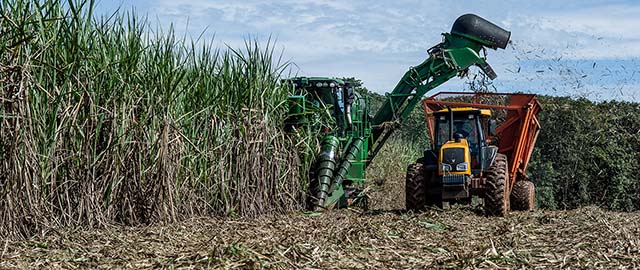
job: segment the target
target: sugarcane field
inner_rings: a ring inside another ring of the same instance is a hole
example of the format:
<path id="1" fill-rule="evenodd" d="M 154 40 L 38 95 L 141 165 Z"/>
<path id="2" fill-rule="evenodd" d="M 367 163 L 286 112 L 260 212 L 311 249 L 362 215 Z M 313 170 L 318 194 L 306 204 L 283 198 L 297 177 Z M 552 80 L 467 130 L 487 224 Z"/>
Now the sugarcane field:
<path id="1" fill-rule="evenodd" d="M 633 1 L 391 1 L 244 1 L 210 0 L 190 1 L 0 0 L 0 269 L 640 269 L 640 34 L 634 29 L 640 25 L 640 4 Z"/>

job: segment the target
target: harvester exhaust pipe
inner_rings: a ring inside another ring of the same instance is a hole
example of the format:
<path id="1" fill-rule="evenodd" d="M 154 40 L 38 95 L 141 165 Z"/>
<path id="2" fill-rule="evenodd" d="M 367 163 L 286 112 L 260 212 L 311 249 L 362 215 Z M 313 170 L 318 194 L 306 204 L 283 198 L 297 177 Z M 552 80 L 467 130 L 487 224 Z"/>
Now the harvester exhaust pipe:
<path id="1" fill-rule="evenodd" d="M 449 141 L 453 141 L 454 140 L 454 136 L 453 132 L 454 128 L 453 121 L 453 112 L 450 106 L 447 106 L 448 111 L 450 115 L 449 122 Z"/>

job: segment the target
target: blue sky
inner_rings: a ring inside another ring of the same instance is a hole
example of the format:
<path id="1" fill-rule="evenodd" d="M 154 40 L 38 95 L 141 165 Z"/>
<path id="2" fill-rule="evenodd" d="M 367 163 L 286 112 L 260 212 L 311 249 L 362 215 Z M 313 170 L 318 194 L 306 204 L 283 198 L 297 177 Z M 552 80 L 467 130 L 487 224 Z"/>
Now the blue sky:
<path id="1" fill-rule="evenodd" d="M 525 92 L 590 98 L 596 100 L 611 99 L 640 101 L 640 73 L 640 34 L 640 1 L 495 1 L 491 0 L 465 1 L 402 0 L 398 1 L 334 1 L 330 0 L 238 1 L 204 0 L 114 1 L 98 0 L 98 12 L 108 15 L 120 6 L 126 10 L 133 8 L 140 14 L 148 15 L 150 22 L 165 27 L 173 23 L 178 33 L 198 37 L 204 30 L 204 37 L 234 47 L 240 47 L 246 37 L 255 37 L 265 42 L 270 35 L 277 39 L 277 45 L 284 50 L 284 57 L 295 63 L 297 75 L 318 76 L 356 77 L 362 79 L 368 89 L 381 93 L 390 91 L 408 68 L 421 62 L 427 57 L 426 50 L 441 41 L 440 33 L 449 31 L 454 20 L 464 13 L 475 13 L 511 31 L 513 44 L 506 50 L 488 51 L 488 59 L 498 74 L 494 85 L 501 92 Z M 461 90 L 465 88 L 465 79 L 453 79 L 438 90 Z"/>

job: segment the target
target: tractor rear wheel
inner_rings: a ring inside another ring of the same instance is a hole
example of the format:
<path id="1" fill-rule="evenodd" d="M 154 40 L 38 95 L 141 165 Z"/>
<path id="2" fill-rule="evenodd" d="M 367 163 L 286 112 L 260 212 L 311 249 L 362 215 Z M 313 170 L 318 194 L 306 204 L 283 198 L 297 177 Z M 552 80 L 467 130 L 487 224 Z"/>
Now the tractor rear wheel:
<path id="1" fill-rule="evenodd" d="M 504 217 L 508 214 L 509 208 L 508 183 L 508 167 L 506 154 L 497 154 L 492 166 L 489 169 L 486 174 L 484 204 L 485 211 L 487 215 Z"/>
<path id="2" fill-rule="evenodd" d="M 526 211 L 530 211 L 534 210 L 535 206 L 535 191 L 534 184 L 530 181 L 525 180 L 521 181 L 517 181 L 514 185 L 512 189 L 511 196 L 511 205 L 513 210 Z"/>
<path id="3" fill-rule="evenodd" d="M 405 194 L 406 210 L 420 210 L 424 208 L 426 204 L 427 187 L 424 175 L 424 168 L 422 163 L 415 163 L 408 166 L 406 178 Z"/>

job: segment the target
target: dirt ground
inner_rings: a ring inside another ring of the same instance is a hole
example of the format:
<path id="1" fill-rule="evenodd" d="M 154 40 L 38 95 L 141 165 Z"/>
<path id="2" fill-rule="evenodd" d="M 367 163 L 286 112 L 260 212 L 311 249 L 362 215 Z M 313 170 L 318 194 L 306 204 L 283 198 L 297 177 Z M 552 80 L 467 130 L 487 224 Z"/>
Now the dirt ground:
<path id="1" fill-rule="evenodd" d="M 447 210 L 431 210 L 421 213 L 406 213 L 395 209 L 404 209 L 404 193 L 401 176 L 381 180 L 370 188 L 372 210 L 365 212 L 359 209 L 345 209 L 319 214 L 292 213 L 288 215 L 271 216 L 254 219 L 204 218 L 190 220 L 174 224 L 143 227 L 113 227 L 102 229 L 51 230 L 26 241 L 3 240 L 0 244 L 0 269 L 227 269 L 560 269 L 640 269 L 640 213 L 623 213 L 609 212 L 593 207 L 567 211 L 514 212 L 508 218 L 488 218 L 483 215 L 480 206 L 455 207 Z"/>
<path id="2" fill-rule="evenodd" d="M 14 242 L 5 239 L 0 257 L 0 269 L 36 269 L 40 268 L 63 269 L 87 268 L 92 269 L 135 269 L 152 268 L 185 269 L 219 268 L 224 269 L 252 269 L 256 268 L 279 269 L 385 269 L 430 268 L 475 269 L 479 268 L 528 269 L 560 268 L 573 269 L 636 269 L 640 267 L 639 230 L 640 214 L 607 212 L 596 208 L 586 208 L 568 211 L 539 211 L 528 213 L 515 213 L 506 218 L 485 218 L 477 209 L 468 207 L 438 211 L 432 210 L 418 214 L 389 211 L 372 211 L 365 213 L 345 209 L 317 215 L 298 213 L 254 219 L 195 219 L 171 225 L 157 225 L 146 227 L 114 227 L 98 230 L 52 230 L 26 241 Z"/>

